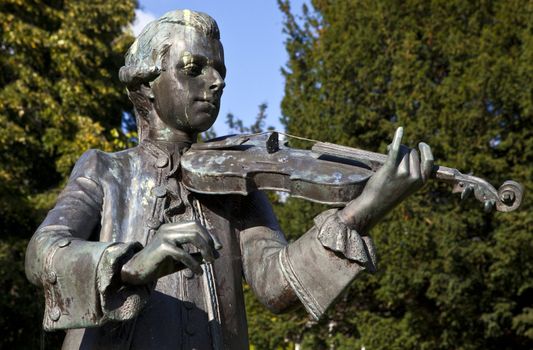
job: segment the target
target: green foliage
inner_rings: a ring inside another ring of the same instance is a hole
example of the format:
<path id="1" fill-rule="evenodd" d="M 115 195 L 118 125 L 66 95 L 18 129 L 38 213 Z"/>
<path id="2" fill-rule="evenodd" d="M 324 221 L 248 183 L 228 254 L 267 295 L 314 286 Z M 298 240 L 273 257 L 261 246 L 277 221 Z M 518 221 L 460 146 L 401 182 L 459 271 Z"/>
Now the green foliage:
<path id="1" fill-rule="evenodd" d="M 245 126 L 242 120 L 235 117 L 232 113 L 228 113 L 226 117 L 226 123 L 230 130 L 239 133 L 259 133 L 264 131 L 265 127 L 265 122 L 267 118 L 267 114 L 266 111 L 268 107 L 267 103 L 263 103 L 259 105 L 259 111 L 255 118 L 254 123 L 249 126 Z M 266 129 L 273 130 L 273 127 L 270 126 Z"/>
<path id="2" fill-rule="evenodd" d="M 284 71 L 286 84 L 282 108 L 288 133 L 383 152 L 397 125 L 405 126 L 404 144 L 413 146 L 423 140 L 432 146 L 437 162 L 486 178 L 498 185 L 507 179 L 516 179 L 525 185 L 527 193 L 533 191 L 533 100 L 531 84 L 533 74 L 533 4 L 525 1 L 466 1 L 314 0 L 310 9 L 304 6 L 302 17 L 293 16 L 288 1 L 280 0 L 279 5 L 285 16 L 289 61 Z M 295 320 L 285 334 L 303 333 L 303 348 L 375 349 L 533 349 L 533 253 L 531 203 L 527 196 L 519 212 L 485 214 L 476 201 L 461 203 L 448 186 L 434 182 L 400 206 L 372 232 L 380 258 L 380 271 L 374 275 L 362 274 L 319 325 L 308 330 L 301 328 L 302 321 Z M 289 201 L 284 207 L 276 209 L 285 232 L 304 233 L 316 212 L 309 205 Z M 271 330 L 281 330 L 276 322 L 260 324 L 265 340 L 272 339 Z M 264 341 L 252 338 L 254 345 Z"/>
<path id="3" fill-rule="evenodd" d="M 130 108 L 116 73 L 121 64 L 124 50 L 131 41 L 131 37 L 122 30 L 132 19 L 135 3 L 131 1 L 118 4 L 110 1 L 100 1 L 88 3 L 65 1 L 32 1 L 10 0 L 0 4 L 1 39 L 0 50 L 1 83 L 0 98 L 0 175 L 2 206 L 0 215 L 7 220 L 11 218 L 18 224 L 26 217 L 26 213 L 21 217 L 17 215 L 18 207 L 13 205 L 13 201 L 21 201 L 23 205 L 31 205 L 29 196 L 37 195 L 55 187 L 69 172 L 74 162 L 83 151 L 90 147 L 111 148 L 110 135 L 106 135 L 106 131 L 119 124 L 123 109 Z"/>
<path id="4" fill-rule="evenodd" d="M 42 297 L 36 298 L 37 289 L 27 282 L 24 275 L 23 258 L 27 241 L 57 196 L 59 189 L 77 158 L 88 148 L 115 149 L 124 145 L 127 140 L 111 132 L 112 128 L 119 128 L 122 111 L 131 109 L 123 86 L 119 83 L 117 73 L 123 61 L 123 55 L 133 36 L 124 30 L 133 18 L 136 2 L 132 0 L 118 2 L 101 0 L 87 2 L 64 0 L 3 0 L 0 4 L 0 231 L 2 238 L 0 245 L 0 281 L 4 295 L 0 300 L 0 328 L 3 336 L 0 342 L 0 348 L 34 349 L 39 346 L 41 335 L 39 327 L 42 321 Z M 52 334 L 52 343 L 58 345 Z"/>

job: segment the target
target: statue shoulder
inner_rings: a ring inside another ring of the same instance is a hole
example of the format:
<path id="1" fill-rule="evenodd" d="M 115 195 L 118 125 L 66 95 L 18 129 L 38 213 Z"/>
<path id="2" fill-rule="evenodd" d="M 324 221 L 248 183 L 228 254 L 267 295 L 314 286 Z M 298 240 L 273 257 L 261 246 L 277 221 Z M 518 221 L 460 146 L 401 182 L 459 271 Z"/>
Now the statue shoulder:
<path id="1" fill-rule="evenodd" d="M 77 161 L 73 169 L 70 178 L 84 177 L 88 177 L 94 180 L 111 171 L 129 167 L 130 163 L 138 159 L 139 157 L 139 147 L 134 147 L 132 148 L 116 152 L 107 152 L 97 149 L 90 149 L 84 152 L 80 158 Z"/>

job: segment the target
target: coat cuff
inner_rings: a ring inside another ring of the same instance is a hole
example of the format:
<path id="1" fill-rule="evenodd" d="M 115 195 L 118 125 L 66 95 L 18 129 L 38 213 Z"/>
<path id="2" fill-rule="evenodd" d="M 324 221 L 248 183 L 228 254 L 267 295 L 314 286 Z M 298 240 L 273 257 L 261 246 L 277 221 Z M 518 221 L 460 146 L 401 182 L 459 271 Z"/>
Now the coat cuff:
<path id="1" fill-rule="evenodd" d="M 295 242 L 284 248 L 279 256 L 282 272 L 296 294 L 311 316 L 317 320 L 325 313 L 328 308 L 361 271 L 366 270 L 375 272 L 375 256 L 373 243 L 369 236 L 361 237 L 353 230 L 351 239 L 355 242 L 348 242 L 349 237 L 346 232 L 351 231 L 337 219 L 337 210 L 333 209 L 325 212 L 315 218 L 315 226 Z"/>
<path id="2" fill-rule="evenodd" d="M 139 242 L 133 243 L 119 243 L 106 248 L 98 265 L 97 276 L 97 286 L 100 296 L 100 301 L 103 314 L 103 321 L 109 320 L 122 321 L 129 320 L 137 316 L 146 303 L 149 297 L 151 289 L 147 286 L 138 286 L 124 285 L 121 280 L 120 275 L 122 266 L 134 256 L 143 247 Z"/>
<path id="3" fill-rule="evenodd" d="M 341 221 L 336 208 L 322 213 L 315 218 L 315 224 L 319 229 L 317 238 L 325 248 L 337 253 L 341 256 L 352 261 L 356 262 L 372 272 L 376 270 L 375 264 L 376 260 L 374 247 L 368 238 L 360 236 L 356 230 L 352 229 Z"/>
<path id="4" fill-rule="evenodd" d="M 66 232 L 56 232 L 48 238 L 49 245 L 43 255 L 45 262 L 39 282 L 44 286 L 45 294 L 45 313 L 43 321 L 43 329 L 49 330 L 92 327 L 100 325 L 103 318 L 103 314 L 96 285 L 97 266 L 105 250 L 114 243 L 91 242 L 75 238 Z"/>
<path id="5" fill-rule="evenodd" d="M 93 242 L 80 239 L 72 236 L 68 227 L 60 225 L 52 225 L 40 229 L 31 240 L 26 257 L 26 269 L 28 277 L 33 283 L 44 286 L 45 296 L 45 311 L 43 321 L 43 327 L 46 331 L 61 329 L 97 327 L 110 320 L 127 320 L 135 317 L 147 301 L 149 294 L 149 287 L 139 286 L 124 286 L 120 280 L 121 266 L 143 247 L 138 243 Z"/>

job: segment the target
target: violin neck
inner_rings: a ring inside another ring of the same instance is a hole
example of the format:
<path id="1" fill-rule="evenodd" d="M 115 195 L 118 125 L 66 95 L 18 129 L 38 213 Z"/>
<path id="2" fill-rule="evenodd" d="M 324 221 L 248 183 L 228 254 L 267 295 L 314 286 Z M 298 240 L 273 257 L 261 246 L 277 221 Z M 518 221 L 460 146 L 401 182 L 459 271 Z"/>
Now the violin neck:
<path id="1" fill-rule="evenodd" d="M 374 172 L 378 170 L 387 160 L 387 155 L 382 154 L 359 149 L 325 142 L 316 142 L 312 147 L 312 151 L 316 153 L 336 157 L 344 158 L 358 161 L 368 166 Z"/>
<path id="2" fill-rule="evenodd" d="M 387 155 L 383 154 L 335 144 L 324 142 L 318 142 L 313 145 L 312 150 L 317 153 L 336 157 L 345 158 L 361 162 L 369 167 L 374 172 L 384 165 L 388 157 Z M 432 174 L 432 178 L 445 182 L 454 184 L 466 177 L 461 172 L 454 168 L 435 165 Z"/>
<path id="3" fill-rule="evenodd" d="M 371 170 L 375 172 L 384 165 L 388 157 L 387 155 L 383 154 L 335 144 L 324 142 L 317 142 L 312 146 L 312 151 L 321 154 L 353 160 L 360 162 L 368 166 Z M 456 169 L 442 166 L 435 165 L 432 174 L 432 178 L 445 182 L 454 184 L 466 177 Z"/>
<path id="4" fill-rule="evenodd" d="M 443 182 L 453 184 L 452 193 L 461 193 L 462 199 L 474 193 L 475 198 L 483 203 L 486 211 L 491 211 L 494 207 L 499 211 L 507 212 L 515 210 L 520 205 L 523 195 L 523 186 L 515 181 L 507 181 L 497 190 L 489 183 L 485 179 L 466 174 L 462 174 L 458 169 L 435 165 L 434 166 L 431 177 Z M 316 153 L 330 156 L 344 158 L 357 161 L 366 165 L 374 172 L 384 165 L 387 159 L 387 155 L 334 144 L 325 142 L 317 142 L 312 146 L 312 151 Z"/>

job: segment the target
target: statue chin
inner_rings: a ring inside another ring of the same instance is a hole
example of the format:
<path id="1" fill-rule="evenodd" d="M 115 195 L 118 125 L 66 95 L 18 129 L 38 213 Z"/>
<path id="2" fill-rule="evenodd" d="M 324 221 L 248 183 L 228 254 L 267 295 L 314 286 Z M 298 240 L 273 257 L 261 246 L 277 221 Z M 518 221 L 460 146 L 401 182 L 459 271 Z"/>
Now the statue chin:
<path id="1" fill-rule="evenodd" d="M 198 133 L 203 132 L 207 130 L 212 127 L 216 120 L 218 115 L 218 111 L 216 114 L 206 113 L 200 113 L 193 118 L 193 119 L 188 121 L 185 125 L 186 125 L 187 132 L 193 132 Z"/>

